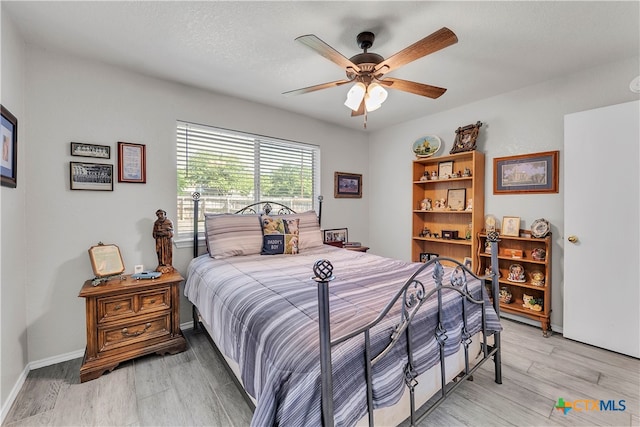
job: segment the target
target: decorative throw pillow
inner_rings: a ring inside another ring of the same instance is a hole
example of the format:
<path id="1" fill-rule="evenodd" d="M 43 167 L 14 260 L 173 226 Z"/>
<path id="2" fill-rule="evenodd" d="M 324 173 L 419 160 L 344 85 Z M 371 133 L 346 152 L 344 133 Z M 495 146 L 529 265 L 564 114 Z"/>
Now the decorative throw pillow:
<path id="1" fill-rule="evenodd" d="M 284 254 L 297 254 L 299 251 L 299 218 L 291 219 L 275 218 L 265 215 L 261 215 L 261 221 L 263 236 L 263 244 L 261 254 L 265 255 Z"/>
<path id="2" fill-rule="evenodd" d="M 222 258 L 234 256 L 251 255 L 261 253 L 262 245 L 262 232 L 259 215 L 255 214 L 248 214 L 244 215 L 236 214 L 205 214 L 205 236 L 208 252 L 212 258 Z"/>
<path id="3" fill-rule="evenodd" d="M 279 218 L 286 220 L 299 219 L 299 250 L 303 251 L 303 250 L 321 246 L 323 245 L 323 238 L 318 219 L 318 217 L 315 211 L 310 210 L 302 213 L 283 215 L 274 215 L 273 218 Z"/>

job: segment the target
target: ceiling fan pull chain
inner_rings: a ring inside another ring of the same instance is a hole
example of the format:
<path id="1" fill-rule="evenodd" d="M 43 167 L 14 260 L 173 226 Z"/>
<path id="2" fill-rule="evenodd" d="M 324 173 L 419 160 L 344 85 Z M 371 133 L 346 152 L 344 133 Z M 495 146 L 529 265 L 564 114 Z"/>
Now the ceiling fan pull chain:
<path id="1" fill-rule="evenodd" d="M 367 126 L 367 111 L 365 107 L 364 116 L 364 122 L 363 124 L 365 130 Z"/>

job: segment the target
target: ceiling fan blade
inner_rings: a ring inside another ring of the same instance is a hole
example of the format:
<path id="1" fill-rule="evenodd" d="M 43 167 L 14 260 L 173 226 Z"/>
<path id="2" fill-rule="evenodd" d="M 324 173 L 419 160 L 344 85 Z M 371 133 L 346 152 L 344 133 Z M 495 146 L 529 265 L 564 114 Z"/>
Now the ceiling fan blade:
<path id="1" fill-rule="evenodd" d="M 357 111 L 353 111 L 352 109 L 351 115 L 352 117 L 364 115 L 365 111 L 365 105 L 364 98 L 361 102 L 359 107 Z"/>
<path id="2" fill-rule="evenodd" d="M 336 64 L 345 69 L 351 68 L 355 71 L 360 71 L 359 67 L 329 45 L 313 34 L 296 37 L 298 38 L 294 39 L 302 43 Z"/>
<path id="3" fill-rule="evenodd" d="M 282 94 L 287 95 L 296 95 L 303 94 L 319 90 L 338 86 L 352 82 L 351 80 L 339 80 L 337 81 L 329 82 L 307 87 L 285 92 Z"/>
<path id="4" fill-rule="evenodd" d="M 447 89 L 429 85 L 390 77 L 387 77 L 383 80 L 378 80 L 379 83 L 390 88 L 407 92 L 435 99 L 439 97 L 446 92 Z"/>
<path id="5" fill-rule="evenodd" d="M 457 43 L 458 39 L 456 35 L 449 29 L 444 27 L 439 30 L 411 45 L 397 53 L 375 66 L 373 75 L 379 76 L 402 66 L 408 63 L 449 46 Z"/>

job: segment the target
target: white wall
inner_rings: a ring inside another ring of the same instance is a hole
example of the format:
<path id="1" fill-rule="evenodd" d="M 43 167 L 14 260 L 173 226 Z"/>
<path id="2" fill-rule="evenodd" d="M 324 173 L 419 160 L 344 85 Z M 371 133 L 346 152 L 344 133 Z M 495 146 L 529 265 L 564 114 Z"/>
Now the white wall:
<path id="1" fill-rule="evenodd" d="M 321 183 L 326 202 L 323 211 L 325 226 L 348 226 L 363 240 L 368 230 L 368 196 L 349 202 L 349 209 L 343 209 L 342 203 L 333 203 L 333 171 L 341 170 L 368 174 L 368 158 L 360 154 L 367 151 L 366 135 L 279 110 L 147 77 L 102 64 L 30 47 L 28 51 L 26 101 L 29 129 L 27 177 L 27 250 L 29 255 L 28 286 L 29 360 L 33 361 L 84 348 L 85 342 L 84 301 L 77 296 L 83 282 L 93 276 L 86 249 L 98 242 L 113 243 L 120 247 L 128 273 L 136 263 L 155 268 L 157 262 L 151 233 L 156 209 L 164 208 L 170 218 L 175 218 L 176 209 L 175 128 L 177 119 L 191 121 L 320 145 L 322 150 Z M 147 184 L 116 184 L 113 192 L 75 191 L 69 190 L 69 161 L 88 160 L 69 156 L 70 141 L 112 146 L 112 159 L 107 163 L 117 164 L 116 141 L 146 144 L 147 162 Z M 174 251 L 174 265 L 184 274 L 191 255 L 191 247 Z M 183 299 L 181 322 L 189 321 L 190 310 Z"/>
<path id="2" fill-rule="evenodd" d="M 638 95 L 629 91 L 629 82 L 640 72 L 639 61 L 636 57 L 541 84 L 479 101 L 462 107 L 425 117 L 374 133 L 370 137 L 369 163 L 371 188 L 370 207 L 370 232 L 368 241 L 373 251 L 381 255 L 410 260 L 411 218 L 411 162 L 414 158 L 410 148 L 414 140 L 427 134 L 439 135 L 445 145 L 438 155 L 449 154 L 457 127 L 483 121 L 478 142 L 478 149 L 486 154 L 485 176 L 485 214 L 492 214 L 499 218 L 503 216 L 518 216 L 522 219 L 521 228 L 529 228 L 536 218 L 545 218 L 551 222 L 553 235 L 552 260 L 552 325 L 562 326 L 563 288 L 562 268 L 564 243 L 563 202 L 563 122 L 565 114 L 637 99 Z M 560 150 L 559 194 L 493 195 L 493 157 Z"/>
<path id="3" fill-rule="evenodd" d="M 16 385 L 19 379 L 24 373 L 28 358 L 26 304 L 26 278 L 25 207 L 25 199 L 27 184 L 25 169 L 27 138 L 24 93 L 24 45 L 13 23 L 3 12 L 1 18 L 1 78 L 0 103 L 18 119 L 18 143 L 17 188 L 0 187 L 0 369 L 0 403 L 3 415 L 7 409 L 5 405 L 11 395 L 17 392 Z"/>

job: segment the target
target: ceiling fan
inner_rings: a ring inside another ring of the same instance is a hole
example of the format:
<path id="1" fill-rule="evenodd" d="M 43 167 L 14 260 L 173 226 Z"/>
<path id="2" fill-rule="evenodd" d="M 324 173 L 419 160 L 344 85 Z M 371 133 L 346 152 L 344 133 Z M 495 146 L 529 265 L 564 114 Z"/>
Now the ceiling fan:
<path id="1" fill-rule="evenodd" d="M 352 111 L 351 115 L 356 117 L 378 109 L 387 96 L 386 87 L 411 93 L 435 99 L 442 95 L 447 89 L 386 76 L 386 74 L 408 63 L 454 44 L 458 41 L 457 36 L 449 29 L 444 27 L 400 51 L 386 59 L 379 55 L 367 50 L 373 46 L 375 35 L 371 32 L 361 32 L 356 39 L 359 47 L 365 51 L 348 59 L 315 35 L 304 35 L 295 39 L 312 49 L 324 57 L 345 69 L 347 78 L 290 91 L 283 93 L 287 95 L 293 95 L 302 94 L 350 83 L 355 83 L 348 93 L 345 103 Z"/>

